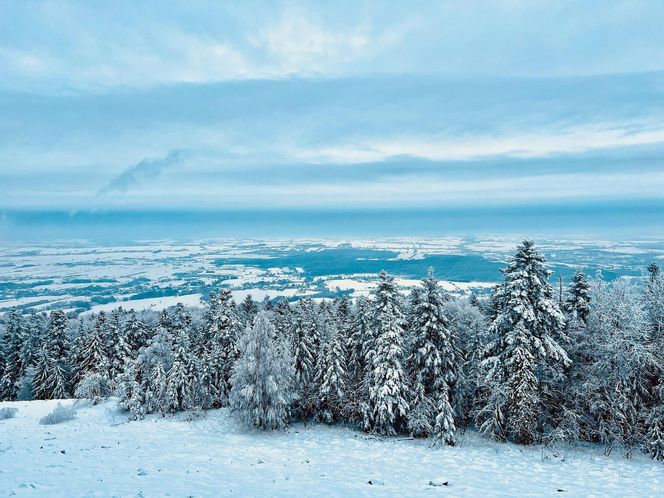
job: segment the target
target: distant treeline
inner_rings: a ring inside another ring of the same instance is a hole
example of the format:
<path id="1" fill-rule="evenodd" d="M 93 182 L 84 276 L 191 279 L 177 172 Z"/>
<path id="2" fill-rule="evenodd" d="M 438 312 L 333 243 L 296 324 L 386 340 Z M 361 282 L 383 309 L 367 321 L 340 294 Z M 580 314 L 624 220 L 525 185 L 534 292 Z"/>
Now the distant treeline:
<path id="1" fill-rule="evenodd" d="M 150 414 L 228 406 L 244 422 L 267 430 L 285 427 L 293 418 L 354 425 L 372 433 L 389 435 L 404 434 L 431 438 L 432 444 L 454 445 L 457 431 L 472 427 L 487 437 L 523 444 L 559 444 L 581 440 L 605 444 L 607 453 L 618 447 L 628 456 L 638 449 L 664 461 L 664 276 L 656 263 L 650 264 L 646 278 L 608 282 L 577 273 L 563 294 L 547 283 L 551 273 L 532 242 L 524 240 L 503 272 L 504 280 L 489 296 L 454 299 L 442 290 L 432 272 L 404 299 L 390 276 L 383 271 L 370 298 L 323 300 L 302 299 L 291 305 L 285 299 L 258 304 L 248 297 L 237 307 L 227 289 L 212 294 L 205 310 L 180 305 L 160 313 L 116 310 L 69 319 L 63 311 L 26 315 L 14 310 L 5 314 L 0 354 L 0 394 L 4 400 L 80 397 L 95 401 L 114 394 L 133 420 Z"/>

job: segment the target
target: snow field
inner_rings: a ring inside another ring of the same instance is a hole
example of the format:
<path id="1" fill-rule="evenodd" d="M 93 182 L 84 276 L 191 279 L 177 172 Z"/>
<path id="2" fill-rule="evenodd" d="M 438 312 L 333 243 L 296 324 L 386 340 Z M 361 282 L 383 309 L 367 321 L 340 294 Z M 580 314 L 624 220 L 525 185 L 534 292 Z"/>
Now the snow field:
<path id="1" fill-rule="evenodd" d="M 2 402 L 0 407 L 18 407 L 16 418 L 0 421 L 0 496 L 98 497 L 209 496 L 346 496 L 350 497 L 433 496 L 598 496 L 661 496 L 664 485 L 664 465 L 639 454 L 630 460 L 623 459 L 619 452 L 605 458 L 600 447 L 569 449 L 555 454 L 537 447 L 524 447 L 487 441 L 470 432 L 459 437 L 459 446 L 433 450 L 426 441 L 395 438 L 379 438 L 340 426 L 294 424 L 289 430 L 278 432 L 261 432 L 238 426 L 226 409 L 208 411 L 198 418 L 184 413 L 169 417 L 151 416 L 139 422 L 126 422 L 126 415 L 118 410 L 114 399 L 94 407 L 85 401 L 79 402 L 76 420 L 49 426 L 39 425 L 38 421 L 59 403 L 54 401 Z"/>

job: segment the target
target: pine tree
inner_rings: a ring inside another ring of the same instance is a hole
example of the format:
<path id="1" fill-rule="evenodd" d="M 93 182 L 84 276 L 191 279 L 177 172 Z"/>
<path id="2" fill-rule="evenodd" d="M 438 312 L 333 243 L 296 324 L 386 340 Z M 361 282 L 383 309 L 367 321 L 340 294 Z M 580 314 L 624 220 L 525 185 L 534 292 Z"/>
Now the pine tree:
<path id="1" fill-rule="evenodd" d="M 389 277 L 385 271 L 380 272 L 378 286 L 374 293 L 373 312 L 373 327 L 375 327 L 375 345 L 371 346 L 368 356 L 371 361 L 366 381 L 368 396 L 365 409 L 364 426 L 366 431 L 389 435 L 394 435 L 406 429 L 409 409 L 408 398 L 410 393 L 406 373 L 402 365 L 404 353 L 402 345 L 403 337 L 403 313 L 400 305 L 398 292 L 393 278 Z"/>
<path id="2" fill-rule="evenodd" d="M 289 408 L 294 396 L 292 359 L 285 348 L 280 347 L 280 343 L 275 337 L 275 331 L 266 314 L 262 311 L 255 318 L 253 327 L 247 327 L 239 342 L 240 356 L 234 367 L 231 380 L 230 405 L 234 413 L 244 422 L 264 430 L 284 428 L 289 423 Z"/>
<path id="3" fill-rule="evenodd" d="M 431 268 L 427 278 L 423 279 L 421 288 L 412 304 L 411 319 L 411 333 L 413 337 L 412 352 L 408 359 L 414 391 L 413 410 L 417 411 L 419 416 L 413 419 L 409 427 L 416 436 L 427 436 L 433 432 L 434 427 L 450 432 L 437 435 L 437 439 L 453 444 L 455 431 L 454 416 L 451 405 L 452 388 L 456 384 L 460 360 L 460 352 L 457 348 L 444 309 L 444 298 Z M 446 413 L 438 413 L 434 411 L 426 418 L 426 410 L 428 406 L 450 411 Z M 442 423 L 436 424 L 437 418 Z M 420 409 L 419 404 L 425 404 Z"/>
<path id="4" fill-rule="evenodd" d="M 487 345 L 484 363 L 487 373 L 486 382 L 494 391 L 478 416 L 482 432 L 498 439 L 506 437 L 522 444 L 534 443 L 542 434 L 546 409 L 555 409 L 556 403 L 551 389 L 562 377 L 562 368 L 571 364 L 566 352 L 558 342 L 564 323 L 564 318 L 554 298 L 554 292 L 547 280 L 551 273 L 545 265 L 545 259 L 534 247 L 532 241 L 523 241 L 507 268 L 503 269 L 506 281 L 495 290 L 493 314 L 494 319 L 489 332 L 497 337 Z"/>
<path id="5" fill-rule="evenodd" d="M 4 339 L 0 347 L 0 354 L 3 358 L 4 369 L 0 377 L 0 400 L 15 400 L 18 389 L 18 382 L 25 370 L 25 366 L 22 360 L 22 352 L 26 338 L 24 322 L 22 315 L 16 308 L 5 315 L 5 332 Z"/>
<path id="6" fill-rule="evenodd" d="M 587 280 L 584 273 L 578 272 L 572 276 L 572 282 L 568 290 L 568 294 L 564 308 L 569 315 L 571 320 L 579 320 L 585 324 L 590 312 L 590 297 L 589 293 L 590 289 L 590 284 Z"/>

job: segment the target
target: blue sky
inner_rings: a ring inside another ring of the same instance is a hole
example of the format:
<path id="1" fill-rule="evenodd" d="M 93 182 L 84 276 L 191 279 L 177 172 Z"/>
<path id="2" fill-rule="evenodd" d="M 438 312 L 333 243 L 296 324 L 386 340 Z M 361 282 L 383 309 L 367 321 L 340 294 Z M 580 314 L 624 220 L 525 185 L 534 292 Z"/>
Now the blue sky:
<path id="1" fill-rule="evenodd" d="M 498 207 L 546 205 L 660 203 L 664 194 L 664 4 L 660 1 L 504 1 L 372 2 L 0 2 L 0 211 L 185 210 L 382 208 L 386 209 Z"/>

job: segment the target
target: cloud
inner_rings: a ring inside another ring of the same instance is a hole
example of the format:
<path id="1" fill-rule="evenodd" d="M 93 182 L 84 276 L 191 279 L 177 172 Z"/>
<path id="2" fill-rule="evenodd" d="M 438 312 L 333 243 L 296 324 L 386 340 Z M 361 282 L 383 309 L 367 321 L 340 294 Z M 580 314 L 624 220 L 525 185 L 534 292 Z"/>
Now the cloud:
<path id="1" fill-rule="evenodd" d="M 579 154 L 593 151 L 614 148 L 664 143 L 664 128 L 632 127 L 628 125 L 604 125 L 592 124 L 588 125 L 558 130 L 514 133 L 503 132 L 499 134 L 455 136 L 437 135 L 418 137 L 396 137 L 372 139 L 368 138 L 350 143 L 306 149 L 295 149 L 291 151 L 292 155 L 301 160 L 320 163 L 338 163 L 355 164 L 382 161 L 397 157 L 406 156 L 435 161 L 455 161 L 474 160 L 493 157 L 526 158 L 546 157 L 561 154 Z"/>
<path id="2" fill-rule="evenodd" d="M 184 152 L 180 150 L 171 150 L 164 158 L 147 158 L 129 167 L 113 179 L 104 187 L 99 191 L 98 195 L 105 195 L 114 192 L 125 193 L 130 189 L 143 183 L 146 181 L 154 179 L 161 174 L 164 169 L 170 168 L 181 164 L 184 158 Z"/>

